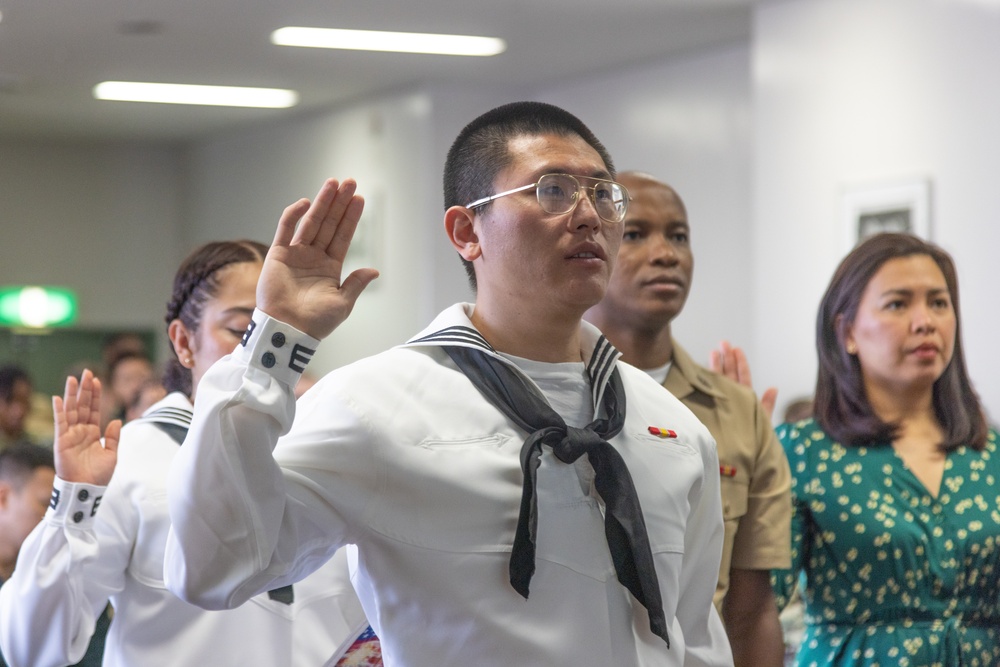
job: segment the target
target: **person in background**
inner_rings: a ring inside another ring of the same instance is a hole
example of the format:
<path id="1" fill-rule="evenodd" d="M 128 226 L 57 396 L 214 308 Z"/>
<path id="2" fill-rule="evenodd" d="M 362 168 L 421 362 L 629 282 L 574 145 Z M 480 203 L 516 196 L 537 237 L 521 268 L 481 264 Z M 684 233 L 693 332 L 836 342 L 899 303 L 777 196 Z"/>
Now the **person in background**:
<path id="1" fill-rule="evenodd" d="M 185 437 L 200 379 L 210 366 L 238 343 L 254 309 L 256 285 L 267 246 L 246 240 L 209 243 L 196 249 L 179 267 L 165 317 L 173 354 L 164 382 L 170 393 L 141 417 L 122 428 L 117 420 L 108 425 L 101 443 L 100 412 L 103 387 L 90 371 L 67 379 L 65 394 L 53 400 L 56 419 L 55 466 L 57 475 L 52 500 L 44 519 L 25 540 L 12 577 L 0 591 L 0 645 L 12 667 L 53 667 L 78 660 L 88 645 L 97 620 L 110 599 L 116 613 L 105 645 L 105 664 L 120 667 L 146 667 L 150 665 L 210 665 L 214 666 L 275 665 L 317 667 L 368 626 L 349 580 L 346 553 L 340 552 L 309 579 L 257 595 L 238 608 L 227 612 L 207 612 L 177 599 L 163 584 L 164 549 L 170 525 L 166 504 L 167 472 Z"/>
<path id="2" fill-rule="evenodd" d="M 804 630 L 803 611 L 800 590 L 795 590 L 785 603 L 779 614 L 779 618 L 784 646 L 784 666 L 789 667 L 794 664 L 796 654 L 801 643 Z M 722 341 L 720 348 L 711 351 L 709 366 L 713 371 L 723 374 L 731 380 L 752 389 L 753 387 L 749 364 L 742 348 L 732 346 L 726 341 Z M 812 397 L 804 396 L 788 402 L 784 410 L 780 422 L 797 422 L 811 418 L 813 409 Z M 771 416 L 776 402 L 778 391 L 773 387 L 767 389 L 761 396 L 761 404 L 767 414 Z"/>
<path id="3" fill-rule="evenodd" d="M 1000 462 L 997 433 L 990 429 L 968 375 L 962 345 L 957 273 L 952 258 L 940 248 L 908 234 L 884 233 L 863 241 L 841 261 L 822 299 L 817 317 L 816 342 L 819 361 L 813 419 L 779 426 L 778 434 L 791 463 L 793 504 L 792 569 L 774 572 L 780 600 L 792 592 L 802 573 L 805 631 L 797 657 L 797 665 L 1000 665 L 1000 543 Z"/>
<path id="4" fill-rule="evenodd" d="M 115 360 L 124 355 L 137 355 L 149 358 L 150 354 L 145 340 L 141 334 L 131 331 L 116 331 L 104 337 L 101 346 L 101 365 L 107 377 L 107 371 L 113 364 Z"/>
<path id="5" fill-rule="evenodd" d="M 11 577 L 23 541 L 42 519 L 50 502 L 55 474 L 53 451 L 46 447 L 23 443 L 0 450 L 0 587 Z M 75 667 L 98 667 L 102 660 L 104 640 L 111 618 L 108 612 L 99 617 L 96 630 L 84 656 Z M 0 651 L 0 666 L 7 667 L 7 663 Z"/>
<path id="6" fill-rule="evenodd" d="M 710 434 L 690 412 L 642 372 L 624 363 L 602 334 L 581 318 L 603 295 L 615 260 L 628 200 L 605 149 L 580 119 L 552 105 L 520 101 L 488 111 L 464 127 L 448 152 L 445 169 L 445 230 L 475 284 L 476 304 L 454 304 L 409 343 L 328 373 L 296 402 L 293 389 L 321 340 L 343 322 L 377 271 L 367 268 L 340 275 L 363 205 L 354 181 L 327 180 L 312 203 L 304 198 L 283 211 L 258 285 L 258 308 L 236 352 L 218 362 L 202 379 L 190 435 L 173 463 L 169 496 L 172 525 L 166 560 L 166 584 L 179 595 L 206 608 L 226 608 L 260 591 L 298 579 L 344 544 L 357 544 L 356 586 L 379 636 L 387 665 L 703 666 L 733 664 L 728 642 L 713 602 L 723 535 L 717 455 Z"/>
<path id="7" fill-rule="evenodd" d="M 106 374 L 108 389 L 106 399 L 115 405 L 108 410 L 114 419 L 120 419 L 123 423 L 127 423 L 127 413 L 129 408 L 137 399 L 139 393 L 143 386 L 155 379 L 155 370 L 150 359 L 143 354 L 132 352 L 123 352 L 110 363 Z"/>
<path id="8" fill-rule="evenodd" d="M 17 556 L 23 541 L 44 515 L 50 500 L 55 472 L 52 451 L 46 448 L 25 443 L 9 446 L 0 453 L 0 583 L 8 580 L 13 572 Z"/>
<path id="9" fill-rule="evenodd" d="M 730 380 L 753 390 L 753 381 L 749 363 L 742 348 L 733 346 L 728 341 L 722 340 L 718 348 L 711 350 L 708 367 L 714 372 L 723 375 Z M 773 420 L 773 414 L 777 401 L 778 391 L 777 387 L 770 387 L 758 395 L 761 405 L 769 419 Z"/>
<path id="10" fill-rule="evenodd" d="M 127 405 L 123 421 L 127 423 L 142 416 L 148 409 L 166 397 L 167 391 L 159 377 L 152 377 L 144 382 L 139 388 L 131 402 Z"/>
<path id="11" fill-rule="evenodd" d="M 788 422 L 793 423 L 813 417 L 813 399 L 808 396 L 803 396 L 788 402 L 783 413 L 782 422 Z"/>
<path id="12" fill-rule="evenodd" d="M 19 366 L 11 364 L 0 367 L 0 450 L 15 444 L 36 444 L 26 430 L 26 424 L 32 408 L 33 385 L 29 374 Z"/>
<path id="13" fill-rule="evenodd" d="M 672 335 L 671 324 L 681 313 L 692 283 L 694 262 L 689 216 L 676 190 L 650 175 L 626 171 L 617 177 L 631 194 L 617 261 L 605 297 L 585 314 L 623 354 L 623 360 L 642 369 L 684 403 L 707 426 L 718 446 L 725 532 L 725 546 L 714 600 L 723 616 L 737 667 L 781 667 L 784 648 L 778 612 L 770 586 L 770 569 L 790 564 L 790 476 L 787 463 L 768 416 L 751 390 L 695 363 Z"/>

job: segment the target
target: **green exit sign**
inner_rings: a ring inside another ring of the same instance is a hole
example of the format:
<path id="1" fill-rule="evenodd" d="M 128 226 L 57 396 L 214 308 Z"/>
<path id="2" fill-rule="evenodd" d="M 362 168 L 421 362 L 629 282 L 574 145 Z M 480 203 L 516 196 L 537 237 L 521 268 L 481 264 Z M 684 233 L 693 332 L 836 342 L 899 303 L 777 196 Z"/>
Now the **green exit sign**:
<path id="1" fill-rule="evenodd" d="M 73 292 L 65 288 L 36 286 L 0 286 L 0 326 L 27 328 L 45 328 L 71 325 L 76 320 L 78 312 L 76 296 Z"/>

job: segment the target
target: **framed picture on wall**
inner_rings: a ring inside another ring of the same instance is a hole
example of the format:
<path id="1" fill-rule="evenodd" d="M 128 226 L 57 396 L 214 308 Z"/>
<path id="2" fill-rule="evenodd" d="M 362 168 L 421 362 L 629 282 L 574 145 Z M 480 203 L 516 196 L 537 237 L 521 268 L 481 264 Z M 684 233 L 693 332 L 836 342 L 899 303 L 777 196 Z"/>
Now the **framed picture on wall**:
<path id="1" fill-rule="evenodd" d="M 860 241 L 878 232 L 908 232 L 930 241 L 930 182 L 926 178 L 913 180 L 883 184 L 874 184 L 850 187 L 845 189 L 842 200 L 843 214 L 843 240 L 847 252 Z"/>

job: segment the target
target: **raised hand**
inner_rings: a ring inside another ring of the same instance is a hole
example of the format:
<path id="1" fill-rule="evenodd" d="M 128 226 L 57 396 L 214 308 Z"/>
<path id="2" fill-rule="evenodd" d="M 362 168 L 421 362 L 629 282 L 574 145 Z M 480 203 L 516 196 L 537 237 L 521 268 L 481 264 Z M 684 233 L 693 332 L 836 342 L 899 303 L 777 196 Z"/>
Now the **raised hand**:
<path id="1" fill-rule="evenodd" d="M 751 372 L 745 353 L 741 348 L 731 346 L 728 341 L 722 341 L 719 349 L 710 351 L 710 359 L 709 366 L 713 371 L 717 372 L 742 385 L 753 388 Z M 778 390 L 775 386 L 765 390 L 759 398 L 761 404 L 769 418 L 773 418 L 773 412 L 776 405 Z"/>
<path id="2" fill-rule="evenodd" d="M 374 268 L 359 268 L 341 281 L 344 261 L 363 209 L 364 200 L 355 194 L 356 184 L 351 178 L 341 183 L 334 179 L 328 179 L 313 200 L 302 199 L 286 208 L 280 218 L 273 242 L 264 263 L 257 288 L 257 306 L 270 316 L 285 322 L 316 338 L 324 338 L 347 318 L 360 294 L 379 274 Z"/>
<path id="3" fill-rule="evenodd" d="M 90 370 L 85 370 L 79 382 L 72 376 L 67 378 L 64 397 L 53 396 L 53 407 L 55 419 L 55 432 L 54 453 L 56 473 L 62 480 L 106 486 L 109 483 L 117 461 L 117 450 L 121 427 L 120 420 L 113 420 L 105 430 L 103 446 L 101 442 L 100 421 L 101 383 Z"/>

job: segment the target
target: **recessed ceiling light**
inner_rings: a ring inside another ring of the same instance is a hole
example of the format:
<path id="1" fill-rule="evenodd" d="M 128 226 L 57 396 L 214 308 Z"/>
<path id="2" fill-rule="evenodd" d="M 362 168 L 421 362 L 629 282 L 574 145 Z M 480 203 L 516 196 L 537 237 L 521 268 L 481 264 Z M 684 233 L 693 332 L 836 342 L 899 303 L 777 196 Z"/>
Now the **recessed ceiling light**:
<path id="1" fill-rule="evenodd" d="M 458 35 L 360 30 L 332 29 L 301 27 L 284 27 L 272 32 L 271 42 L 278 45 L 338 49 L 472 56 L 491 56 L 504 52 L 507 44 L 501 38 Z"/>
<path id="2" fill-rule="evenodd" d="M 298 93 L 294 90 L 263 88 L 135 82 L 106 81 L 96 85 L 93 89 L 95 99 L 104 100 L 175 104 L 268 108 L 287 108 L 298 104 Z"/>
<path id="3" fill-rule="evenodd" d="M 135 20 L 123 21 L 118 24 L 118 32 L 125 35 L 144 36 L 162 34 L 165 29 L 164 23 L 160 21 L 149 19 L 139 19 Z"/>

